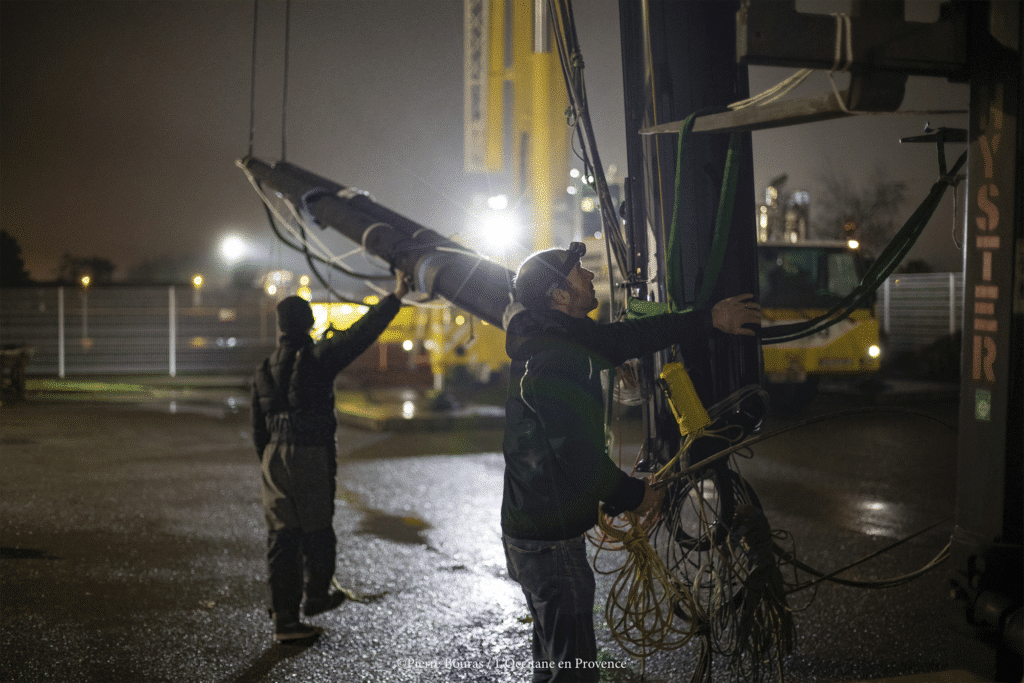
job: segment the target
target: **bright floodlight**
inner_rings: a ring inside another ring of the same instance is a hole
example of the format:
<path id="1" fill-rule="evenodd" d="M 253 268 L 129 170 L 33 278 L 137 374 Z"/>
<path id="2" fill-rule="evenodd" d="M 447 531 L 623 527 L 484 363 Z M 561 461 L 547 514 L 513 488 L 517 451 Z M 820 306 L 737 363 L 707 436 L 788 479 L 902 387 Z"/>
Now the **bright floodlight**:
<path id="1" fill-rule="evenodd" d="M 221 256 L 229 263 L 235 263 L 245 256 L 247 249 L 245 242 L 238 235 L 229 235 L 222 240 L 221 247 Z"/>
<path id="2" fill-rule="evenodd" d="M 509 203 L 508 196 L 503 194 L 489 197 L 487 201 L 489 208 L 496 211 L 501 211 L 507 208 Z"/>
<path id="3" fill-rule="evenodd" d="M 507 247 L 514 241 L 517 228 L 512 216 L 506 213 L 490 212 L 484 218 L 481 227 L 482 236 L 490 246 L 497 248 Z"/>

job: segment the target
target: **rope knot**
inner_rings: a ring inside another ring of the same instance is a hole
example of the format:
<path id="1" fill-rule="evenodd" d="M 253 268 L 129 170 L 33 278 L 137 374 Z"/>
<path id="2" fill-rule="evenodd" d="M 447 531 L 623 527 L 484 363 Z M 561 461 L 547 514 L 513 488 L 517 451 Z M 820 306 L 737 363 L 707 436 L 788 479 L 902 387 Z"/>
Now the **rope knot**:
<path id="1" fill-rule="evenodd" d="M 623 535 L 621 542 L 624 548 L 629 552 L 635 554 L 639 554 L 643 552 L 644 546 L 648 545 L 648 540 L 647 535 L 638 524 L 629 528 Z"/>

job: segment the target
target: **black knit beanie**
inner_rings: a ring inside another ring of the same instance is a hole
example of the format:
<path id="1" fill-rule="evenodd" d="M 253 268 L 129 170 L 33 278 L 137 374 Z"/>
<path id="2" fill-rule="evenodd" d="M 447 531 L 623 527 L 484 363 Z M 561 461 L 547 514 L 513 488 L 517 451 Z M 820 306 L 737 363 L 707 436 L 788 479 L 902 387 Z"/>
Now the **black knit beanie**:
<path id="1" fill-rule="evenodd" d="M 314 323 L 314 318 L 310 305 L 305 299 L 293 295 L 282 299 L 277 305 L 278 326 L 283 333 L 307 333 Z"/>

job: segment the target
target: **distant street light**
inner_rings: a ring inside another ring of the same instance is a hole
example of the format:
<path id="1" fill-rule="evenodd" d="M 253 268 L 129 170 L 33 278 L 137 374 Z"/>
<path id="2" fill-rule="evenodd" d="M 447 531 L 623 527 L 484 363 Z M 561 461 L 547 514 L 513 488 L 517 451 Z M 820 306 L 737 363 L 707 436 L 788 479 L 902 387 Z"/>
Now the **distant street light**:
<path id="1" fill-rule="evenodd" d="M 91 282 L 91 277 L 88 275 L 84 275 L 79 279 L 82 286 L 82 345 L 85 349 L 91 346 L 88 334 L 88 288 Z"/>

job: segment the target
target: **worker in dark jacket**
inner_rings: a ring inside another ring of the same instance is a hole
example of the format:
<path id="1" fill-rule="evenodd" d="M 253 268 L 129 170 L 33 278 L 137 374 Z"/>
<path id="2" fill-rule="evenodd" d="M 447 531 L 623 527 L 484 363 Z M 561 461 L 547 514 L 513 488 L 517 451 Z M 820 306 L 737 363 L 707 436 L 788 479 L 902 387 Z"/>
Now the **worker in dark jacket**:
<path id="1" fill-rule="evenodd" d="M 408 290 L 405 277 L 398 271 L 394 293 L 381 300 L 349 328 L 315 344 L 310 335 L 314 320 L 309 302 L 297 296 L 286 297 L 277 305 L 278 325 L 282 333 L 276 350 L 258 367 L 253 380 L 252 417 L 254 445 L 261 461 L 264 514 L 268 528 L 268 575 L 275 640 L 281 641 L 311 637 L 320 631 L 300 621 L 299 607 L 309 617 L 340 606 L 346 594 L 331 587 L 335 566 L 336 540 L 333 525 L 336 468 L 334 384 L 337 374 L 376 341 L 401 308 L 401 299 Z"/>
<path id="2" fill-rule="evenodd" d="M 575 242 L 567 250 L 552 249 L 536 253 L 521 264 L 514 282 L 514 300 L 505 312 L 506 348 L 511 364 L 504 444 L 505 467 L 501 522 L 509 574 L 522 586 L 533 620 L 534 681 L 599 681 L 593 620 L 595 580 L 586 555 L 584 533 L 596 524 L 600 505 L 613 514 L 632 510 L 642 517 L 657 506 L 663 494 L 641 479 L 628 476 L 611 461 L 605 445 L 604 410 L 600 373 L 630 359 L 664 349 L 688 335 L 709 335 L 712 327 L 733 334 L 754 335 L 748 325 L 760 323 L 760 307 L 745 294 L 721 301 L 710 310 L 654 316 L 644 319 L 601 324 L 587 317 L 597 306 L 592 273 L 579 265 L 586 246 Z"/>

